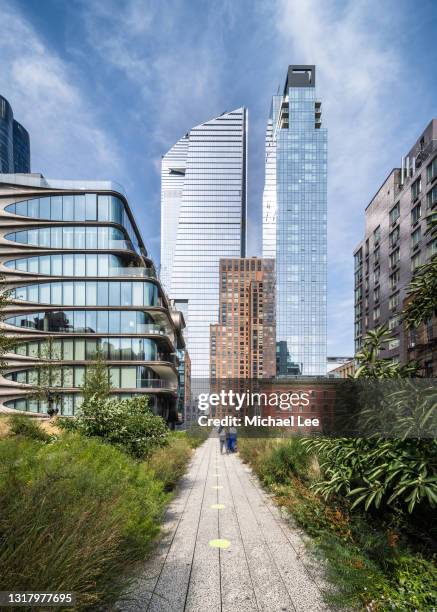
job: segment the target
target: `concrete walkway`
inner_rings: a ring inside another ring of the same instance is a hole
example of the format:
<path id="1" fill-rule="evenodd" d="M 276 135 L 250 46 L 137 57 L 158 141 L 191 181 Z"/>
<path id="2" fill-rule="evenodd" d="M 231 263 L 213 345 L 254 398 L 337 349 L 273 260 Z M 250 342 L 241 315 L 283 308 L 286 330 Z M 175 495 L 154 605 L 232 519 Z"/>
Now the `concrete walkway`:
<path id="1" fill-rule="evenodd" d="M 220 455 L 218 438 L 210 438 L 195 454 L 189 469 L 168 509 L 163 527 L 164 537 L 133 588 L 128 601 L 117 608 L 124 612 L 148 611 L 153 612 L 231 612 L 274 611 L 315 612 L 328 609 L 323 603 L 320 588 L 321 580 L 316 568 L 311 566 L 304 544 L 298 532 L 291 529 L 281 517 L 280 512 L 257 483 L 249 468 L 242 463 L 237 455 Z"/>

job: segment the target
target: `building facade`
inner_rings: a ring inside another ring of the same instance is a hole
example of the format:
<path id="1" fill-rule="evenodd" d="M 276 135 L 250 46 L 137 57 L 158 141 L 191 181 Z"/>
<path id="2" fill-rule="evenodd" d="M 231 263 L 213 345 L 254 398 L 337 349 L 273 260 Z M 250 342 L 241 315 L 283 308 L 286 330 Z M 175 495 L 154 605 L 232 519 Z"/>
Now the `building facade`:
<path id="1" fill-rule="evenodd" d="M 240 108 L 221 115 L 194 128 L 171 148 L 162 161 L 161 232 L 161 275 L 166 289 L 178 308 L 183 312 L 187 325 L 186 334 L 187 346 L 191 361 L 191 378 L 208 379 L 210 366 L 209 346 L 210 324 L 216 323 L 219 303 L 219 260 L 225 257 L 245 257 L 246 242 L 247 109 Z"/>
<path id="2" fill-rule="evenodd" d="M 30 142 L 29 135 L 25 128 L 14 119 L 12 108 L 9 103 L 4 97 L 0 95 L 0 173 L 30 173 Z"/>
<path id="3" fill-rule="evenodd" d="M 1 324 L 16 343 L 12 352 L 6 356 L 7 367 L 0 379 L 0 397 L 2 409 L 42 412 L 48 410 L 45 402 L 35 398 L 35 386 L 41 384 L 48 357 L 46 350 L 50 338 L 51 358 L 59 366 L 55 386 L 60 387 L 60 412 L 72 416 L 81 402 L 80 391 L 87 369 L 99 353 L 106 360 L 113 394 L 118 397 L 147 394 L 154 411 L 170 421 L 177 419 L 177 366 L 176 350 L 184 348 L 182 315 L 171 308 L 150 260 L 126 199 L 119 187 L 109 182 L 53 181 L 38 175 L 0 175 L 0 268 L 11 297 Z"/>
<path id="4" fill-rule="evenodd" d="M 326 328 L 327 304 L 327 130 L 321 126 L 321 103 L 316 97 L 315 82 L 316 66 L 299 66 L 293 65 L 288 68 L 286 82 L 282 95 L 274 95 L 266 134 L 265 183 L 263 201 L 263 257 L 276 259 L 276 308 L 277 376 L 298 375 L 325 375 L 326 371 L 327 332 Z"/>
<path id="5" fill-rule="evenodd" d="M 393 169 L 365 210 L 365 236 L 354 252 L 355 270 L 355 351 L 360 350 L 366 332 L 384 324 L 391 330 L 393 338 L 381 355 L 403 363 L 408 357 L 407 335 L 402 330 L 401 314 L 407 295 L 407 289 L 417 269 L 437 253 L 437 238 L 426 234 L 428 216 L 437 206 L 437 120 L 433 119 L 428 125 L 409 152 L 401 159 L 401 167 Z M 423 363 L 423 367 L 429 371 L 433 369 L 433 364 Z"/>
<path id="6" fill-rule="evenodd" d="M 330 378 L 348 378 L 354 375 L 356 369 L 355 360 L 351 357 L 327 357 L 327 376 Z"/>
<path id="7" fill-rule="evenodd" d="M 275 280 L 274 259 L 246 258 L 220 259 L 219 323 L 210 326 L 210 379 L 229 379 L 227 380 L 269 378 L 274 377 L 276 372 L 275 357 Z"/>

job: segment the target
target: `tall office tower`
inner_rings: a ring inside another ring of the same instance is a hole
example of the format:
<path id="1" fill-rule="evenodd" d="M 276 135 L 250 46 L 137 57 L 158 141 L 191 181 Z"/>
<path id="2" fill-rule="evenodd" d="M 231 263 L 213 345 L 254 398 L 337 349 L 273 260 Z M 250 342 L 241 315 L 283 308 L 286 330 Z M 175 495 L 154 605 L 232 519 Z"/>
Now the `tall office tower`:
<path id="1" fill-rule="evenodd" d="M 12 109 L 8 101 L 0 95 L 0 173 L 30 173 L 30 144 L 29 135 L 25 128 L 14 119 Z"/>
<path id="2" fill-rule="evenodd" d="M 73 415 L 81 402 L 81 389 L 87 369 L 99 352 L 110 365 L 108 373 L 113 386 L 112 393 L 119 397 L 146 394 L 152 409 L 170 421 L 176 421 L 178 368 L 175 351 L 184 347 L 182 334 L 183 318 L 172 309 L 162 289 L 135 222 L 127 200 L 118 186 L 108 181 L 55 181 L 36 175 L 21 176 L 2 174 L 0 178 L 0 269 L 11 296 L 2 325 L 16 344 L 6 356 L 7 367 L 0 377 L 0 411 L 11 410 L 46 412 L 48 403 L 35 397 L 34 385 L 45 384 L 44 369 L 49 349 L 57 370 L 53 386 L 59 387 L 61 399 L 58 405 L 62 414 Z M 48 337 L 53 345 L 48 347 Z"/>
<path id="3" fill-rule="evenodd" d="M 251 258 L 220 259 L 220 278 L 219 323 L 210 326 L 211 356 L 211 379 L 253 379 L 274 377 L 276 372 L 275 355 L 275 280 L 274 259 Z"/>
<path id="4" fill-rule="evenodd" d="M 413 358 L 421 363 L 423 376 L 437 375 L 437 318 L 433 317 L 424 325 L 408 331 L 402 329 L 401 312 L 407 300 L 407 289 L 419 266 L 437 255 L 437 236 L 426 233 L 428 216 L 437 210 L 437 120 L 433 118 L 412 148 L 401 160 L 401 167 L 392 170 L 365 210 L 365 236 L 354 252 L 355 266 L 355 351 L 360 350 L 365 333 L 381 324 L 389 327 L 393 337 L 381 356 L 402 362 Z"/>
<path id="5" fill-rule="evenodd" d="M 316 99 L 315 80 L 315 65 L 290 65 L 282 95 L 273 95 L 266 134 L 265 181 L 263 200 L 263 257 L 273 257 L 276 261 L 276 305 L 277 375 L 326 375 L 326 367 L 327 221 L 327 130 L 321 127 L 321 102 Z"/>
<path id="6" fill-rule="evenodd" d="M 191 361 L 191 374 L 193 379 L 209 379 L 210 356 L 209 351 L 210 324 L 217 322 L 219 299 L 219 262 L 222 257 L 245 257 L 246 242 L 247 109 L 238 108 L 195 127 L 172 147 L 162 160 L 162 180 L 161 255 L 163 282 L 176 307 L 183 312 L 187 325 L 187 346 Z"/>

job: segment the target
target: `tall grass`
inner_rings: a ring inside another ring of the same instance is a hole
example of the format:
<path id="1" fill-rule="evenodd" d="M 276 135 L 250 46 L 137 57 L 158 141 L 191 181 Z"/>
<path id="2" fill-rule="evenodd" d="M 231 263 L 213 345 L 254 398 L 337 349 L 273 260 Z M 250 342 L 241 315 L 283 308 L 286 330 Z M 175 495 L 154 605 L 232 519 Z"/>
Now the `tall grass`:
<path id="1" fill-rule="evenodd" d="M 77 610 L 101 607 L 117 599 L 126 586 L 128 573 L 136 561 L 144 557 L 159 532 L 159 523 L 167 498 L 161 482 L 155 479 L 146 464 L 135 461 L 119 450 L 95 439 L 86 439 L 74 434 L 67 434 L 49 445 L 17 436 L 0 442 L 0 590 L 35 591 L 75 591 L 78 597 Z"/>

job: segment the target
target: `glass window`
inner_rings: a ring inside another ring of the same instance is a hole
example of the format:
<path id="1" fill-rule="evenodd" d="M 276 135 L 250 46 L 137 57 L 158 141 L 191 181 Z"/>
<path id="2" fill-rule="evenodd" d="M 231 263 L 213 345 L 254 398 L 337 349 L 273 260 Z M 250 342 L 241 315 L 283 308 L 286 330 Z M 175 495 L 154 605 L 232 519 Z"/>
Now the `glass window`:
<path id="1" fill-rule="evenodd" d="M 74 329 L 79 332 L 85 330 L 86 328 L 86 317 L 87 313 L 84 311 L 75 311 L 74 314 Z"/>
<path id="2" fill-rule="evenodd" d="M 97 249 L 98 245 L 98 242 L 97 237 L 98 235 L 97 231 L 97 227 L 93 227 L 89 226 L 90 227 L 86 227 L 86 248 L 89 249 Z M 101 231 L 105 228 L 100 228 Z"/>
<path id="3" fill-rule="evenodd" d="M 420 219 L 421 215 L 421 203 L 419 203 L 412 209 L 411 214 L 411 223 L 414 224 Z"/>
<path id="4" fill-rule="evenodd" d="M 43 197 L 45 198 L 40 198 L 39 203 L 39 216 L 41 219 L 45 219 L 50 220 L 51 218 L 50 203 L 50 197 Z"/>
<path id="5" fill-rule="evenodd" d="M 37 220 L 40 215 L 39 212 L 39 198 L 35 198 L 34 200 L 30 200 L 27 202 L 20 202 L 20 204 L 17 204 L 17 214 L 22 215 L 26 217 L 32 217 Z"/>
<path id="6" fill-rule="evenodd" d="M 391 210 L 389 214 L 390 218 L 390 223 L 394 223 L 399 217 L 400 213 L 399 203 L 397 203 Z"/>
<path id="7" fill-rule="evenodd" d="M 86 217 L 86 205 L 85 195 L 74 195 L 74 220 L 79 221 L 84 221 Z"/>
<path id="8" fill-rule="evenodd" d="M 74 371 L 74 386 L 77 387 L 82 387 L 84 383 L 85 375 L 85 367 L 81 366 L 75 366 Z"/>
<path id="9" fill-rule="evenodd" d="M 51 196 L 51 219 L 60 221 L 63 220 L 62 196 Z"/>
<path id="10" fill-rule="evenodd" d="M 87 311 L 86 314 L 86 328 L 92 333 L 98 332 L 97 331 L 97 312 L 95 311 Z"/>
<path id="11" fill-rule="evenodd" d="M 141 304 L 143 302 L 133 302 L 132 299 L 132 283 L 130 282 L 122 282 L 120 283 L 121 287 L 121 305 L 126 306 L 131 305 L 135 303 Z M 136 284 L 140 284 L 141 287 L 140 283 L 134 283 L 134 285 Z"/>
<path id="12" fill-rule="evenodd" d="M 63 275 L 68 276 L 74 276 L 74 255 L 72 254 L 64 254 L 63 256 L 62 254 L 63 262 Z"/>
<path id="13" fill-rule="evenodd" d="M 38 245 L 46 247 L 50 247 L 51 243 L 51 229 L 52 228 L 49 227 L 45 228 L 39 228 L 39 238 Z"/>
<path id="14" fill-rule="evenodd" d="M 427 181 L 429 182 L 433 180 L 437 175 L 437 157 L 435 157 L 432 161 L 427 167 Z"/>
<path id="15" fill-rule="evenodd" d="M 63 370 L 62 374 L 63 374 L 62 386 L 67 387 L 73 387 L 73 368 L 71 367 L 65 366 L 61 369 Z"/>
<path id="16" fill-rule="evenodd" d="M 74 344 L 74 348 L 75 360 L 85 360 L 85 339 L 75 339 Z"/>
<path id="17" fill-rule="evenodd" d="M 90 221 L 97 220 L 97 198 L 96 194 L 86 194 L 85 199 L 86 197 L 86 209 L 85 220 Z"/>
<path id="18" fill-rule="evenodd" d="M 110 219 L 109 200 L 109 196 L 105 195 L 99 195 L 98 198 L 98 220 L 101 221 L 109 221 Z"/>
<path id="19" fill-rule="evenodd" d="M 39 272 L 38 257 L 33 257 L 28 259 L 28 271 L 33 273 L 37 273 Z"/>
<path id="20" fill-rule="evenodd" d="M 64 339 L 63 342 L 63 359 L 66 360 L 73 361 L 74 359 L 74 341 L 71 339 Z"/>
<path id="21" fill-rule="evenodd" d="M 63 248 L 69 249 L 73 249 L 74 247 L 74 234 L 75 228 L 73 227 L 66 227 L 62 228 L 57 228 L 58 230 L 61 229 L 63 233 Z"/>
<path id="22" fill-rule="evenodd" d="M 121 331 L 120 326 L 120 312 L 118 311 L 109 311 L 109 325 L 108 329 L 109 333 L 116 333 Z M 131 314 L 129 313 L 121 313 L 124 314 Z"/>
<path id="23" fill-rule="evenodd" d="M 109 374 L 111 383 L 113 387 L 119 388 L 120 386 L 120 368 L 116 367 L 110 367 L 109 370 Z"/>
<path id="24" fill-rule="evenodd" d="M 62 255 L 52 255 L 51 258 L 51 274 L 57 276 L 62 276 Z"/>
<path id="25" fill-rule="evenodd" d="M 112 306 L 115 306 L 120 305 L 120 283 L 118 282 L 110 282 L 109 284 L 108 282 L 109 288 L 109 302 L 105 302 L 108 304 Z M 101 283 L 106 285 L 108 283 Z"/>
<path id="26" fill-rule="evenodd" d="M 111 211 L 110 216 L 110 220 L 121 225 L 123 221 L 123 206 L 121 201 L 116 197 L 110 195 L 110 201 Z"/>
<path id="27" fill-rule="evenodd" d="M 108 276 L 109 274 L 108 256 L 104 254 L 98 256 L 99 258 L 98 266 L 99 270 L 99 275 L 104 276 Z"/>
<path id="28" fill-rule="evenodd" d="M 97 283 L 95 282 L 89 282 L 89 280 L 86 284 L 86 304 L 89 305 L 97 305 Z"/>
<path id="29" fill-rule="evenodd" d="M 61 227 L 52 227 L 50 230 L 50 239 L 51 247 L 54 248 L 62 248 L 63 246 L 63 228 Z"/>
<path id="30" fill-rule="evenodd" d="M 87 276 L 96 276 L 98 275 L 97 264 L 97 260 L 99 256 L 95 254 L 89 254 L 86 258 L 86 272 Z"/>
<path id="31" fill-rule="evenodd" d="M 60 283 L 52 283 L 51 286 L 51 303 L 56 304 L 61 304 L 63 303 L 62 298 L 62 284 Z"/>
<path id="32" fill-rule="evenodd" d="M 121 370 L 121 388 L 136 388 L 137 384 L 136 375 L 136 367 L 122 367 Z"/>
<path id="33" fill-rule="evenodd" d="M 41 274 L 50 275 L 51 271 L 50 264 L 50 256 L 42 256 L 38 258 L 37 259 L 37 267 L 39 263 L 39 271 Z"/>
<path id="34" fill-rule="evenodd" d="M 74 219 L 74 196 L 72 196 L 64 195 L 62 199 L 63 199 L 63 220 L 68 221 L 73 221 Z"/>
<path id="35" fill-rule="evenodd" d="M 79 249 L 83 249 L 86 247 L 85 234 L 86 230 L 84 226 L 80 227 L 75 227 L 74 230 L 74 247 Z"/>
<path id="36" fill-rule="evenodd" d="M 65 305 L 73 305 L 75 304 L 74 297 L 74 283 L 72 282 L 64 282 L 63 285 L 63 302 L 61 302 Z"/>
<path id="37" fill-rule="evenodd" d="M 29 287 L 29 294 L 31 293 L 32 297 L 31 301 L 38 301 L 45 304 L 51 304 L 51 298 L 50 285 L 45 284 L 39 286 L 39 301 L 38 299 L 38 286 Z M 35 296 L 33 292 L 35 288 Z M 30 294 L 29 297 L 30 299 Z"/>
<path id="38" fill-rule="evenodd" d="M 74 302 L 71 302 L 75 305 L 80 305 L 78 306 L 86 305 L 86 298 L 85 289 L 86 283 L 84 282 L 77 282 L 77 280 L 74 284 L 75 288 L 75 291 Z M 95 305 L 95 301 L 94 304 L 90 304 Z"/>
<path id="39" fill-rule="evenodd" d="M 29 200 L 27 203 L 27 209 L 26 211 L 24 207 L 21 209 L 23 212 L 18 213 L 25 216 L 28 216 L 34 218 L 38 218 L 40 217 L 39 206 L 39 199 L 37 198 L 35 199 Z M 25 205 L 23 201 L 20 205 Z M 17 214 L 18 212 L 18 204 L 17 206 Z"/>
<path id="40" fill-rule="evenodd" d="M 100 305 L 117 305 L 110 302 L 108 302 L 108 283 L 106 282 L 101 282 L 101 281 L 97 283 L 97 291 L 98 289 L 97 304 Z"/>
<path id="41" fill-rule="evenodd" d="M 97 333 L 107 333 L 108 327 L 108 311 L 98 311 L 97 314 Z"/>
<path id="42" fill-rule="evenodd" d="M 101 227 L 100 229 L 99 227 L 98 240 L 98 248 L 103 249 L 107 249 L 109 246 L 109 228 L 107 227 Z"/>
<path id="43" fill-rule="evenodd" d="M 109 358 L 113 360 L 119 360 L 120 358 L 120 353 L 121 339 L 119 338 L 111 338 L 109 342 Z"/>
<path id="44" fill-rule="evenodd" d="M 74 257 L 75 267 L 75 275 L 81 277 L 86 275 L 85 255 L 81 253 L 76 253 Z"/>

